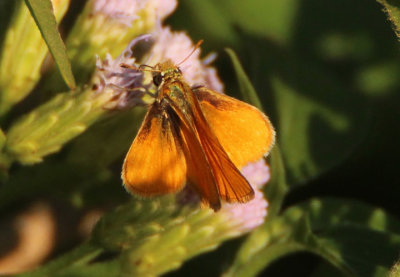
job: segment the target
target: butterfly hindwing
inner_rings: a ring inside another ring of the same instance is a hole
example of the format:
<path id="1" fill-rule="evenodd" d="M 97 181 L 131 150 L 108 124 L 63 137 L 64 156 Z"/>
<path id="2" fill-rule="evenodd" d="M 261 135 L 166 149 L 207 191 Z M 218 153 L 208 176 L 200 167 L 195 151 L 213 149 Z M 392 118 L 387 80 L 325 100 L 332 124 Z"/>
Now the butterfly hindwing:
<path id="1" fill-rule="evenodd" d="M 190 125 L 182 124 L 181 127 L 182 135 L 185 141 L 184 146 L 184 151 L 187 164 L 188 179 L 193 187 L 199 194 L 201 196 L 202 202 L 209 206 L 216 211 L 216 210 L 220 209 L 221 205 L 219 194 L 217 187 L 215 178 L 212 171 L 203 148 L 195 131 Z"/>
<path id="2" fill-rule="evenodd" d="M 218 190 L 220 197 L 228 202 L 246 202 L 250 200 L 254 197 L 254 192 L 251 186 L 232 161 L 224 149 L 221 145 L 213 131 L 210 127 L 196 98 L 192 92 L 192 97 L 194 97 L 192 106 L 194 115 L 194 122 L 204 152 L 213 174 Z"/>
<path id="3" fill-rule="evenodd" d="M 183 95 L 180 97 L 176 97 L 166 96 L 170 105 L 174 110 L 179 121 L 179 128 L 183 142 L 183 150 L 185 157 L 187 169 L 187 176 L 188 180 L 200 196 L 203 203 L 209 206 L 216 211 L 216 210 L 220 209 L 221 205 L 219 194 L 213 173 L 202 145 L 200 141 L 200 135 L 197 130 L 195 124 L 195 120 L 192 108 L 192 100 L 197 101 L 195 98 L 186 99 L 187 95 Z M 184 91 L 190 90 L 190 88 L 181 83 L 180 91 L 186 90 Z M 184 101 L 181 100 L 185 97 Z"/>

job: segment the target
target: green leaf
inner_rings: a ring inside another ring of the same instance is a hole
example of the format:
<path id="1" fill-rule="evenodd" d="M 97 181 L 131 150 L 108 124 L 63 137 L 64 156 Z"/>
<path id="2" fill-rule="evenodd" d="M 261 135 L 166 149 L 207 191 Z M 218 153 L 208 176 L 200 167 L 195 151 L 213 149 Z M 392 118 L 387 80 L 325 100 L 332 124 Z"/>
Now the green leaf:
<path id="1" fill-rule="evenodd" d="M 367 277 L 371 276 L 387 276 L 394 261 L 398 256 L 398 250 L 400 247 L 400 236 L 390 233 L 380 232 L 365 228 L 353 226 L 338 226 L 320 234 L 319 235 L 320 240 L 326 242 L 325 248 L 335 250 L 341 254 L 341 258 L 343 262 L 349 265 L 356 274 L 356 276 L 363 276 Z"/>
<path id="2" fill-rule="evenodd" d="M 264 268 L 276 260 L 286 255 L 300 251 L 307 251 L 322 257 L 328 262 L 340 270 L 343 274 L 351 276 L 387 276 L 380 273 L 387 273 L 397 255 L 397 250 L 400 244 L 400 236 L 396 235 L 400 232 L 400 222 L 380 209 L 357 201 L 329 198 L 327 199 L 315 199 L 290 208 L 281 216 L 271 219 L 267 218 L 266 223 L 260 228 L 254 231 L 243 244 L 239 250 L 235 260 L 225 276 L 255 276 Z M 374 252 L 373 249 L 380 249 Z"/>
<path id="3" fill-rule="evenodd" d="M 276 144 L 271 151 L 270 158 L 271 175 L 271 179 L 265 189 L 266 193 L 266 197 L 269 203 L 268 212 L 268 220 L 276 216 L 279 212 L 285 195 L 288 189 L 288 186 L 286 182 L 285 170 L 282 157 L 280 151 L 279 146 Z"/>
<path id="4" fill-rule="evenodd" d="M 254 231 L 243 244 L 237 253 L 234 263 L 224 275 L 225 277 L 232 276 L 256 276 L 263 269 L 278 259 L 289 254 L 301 251 L 307 251 L 321 256 L 325 258 L 331 263 L 350 276 L 353 276 L 352 271 L 342 259 L 337 249 L 326 247 L 325 242 L 320 240 L 312 233 L 307 215 L 301 211 L 269 220 L 261 227 Z"/>
<path id="5" fill-rule="evenodd" d="M 387 276 L 390 268 L 397 257 L 400 240 L 400 221 L 380 208 L 369 205 L 359 201 L 334 198 L 323 198 L 321 199 L 313 199 L 291 208 L 285 212 L 285 216 L 294 216 L 299 213 L 305 213 L 309 215 L 310 219 L 311 228 L 321 241 L 325 241 L 327 247 L 339 253 L 343 262 L 349 265 L 358 276 Z"/>
<path id="6" fill-rule="evenodd" d="M 2 1 L 1 13 L 9 13 L 6 15 L 0 14 L 0 18 L 4 19 L 8 17 L 12 20 L 8 21 L 8 26 L 4 26 L 4 21 L 0 23 L 2 24 L 0 34 L 1 47 L 0 57 L 0 116 L 4 117 L 14 105 L 20 102 L 30 94 L 38 83 L 42 75 L 48 67 L 43 63 L 49 52 L 44 39 L 29 9 L 23 0 L 15 1 Z M 62 20 L 69 6 L 69 0 L 63 0 L 61 1 L 53 1 L 54 14 L 58 23 Z M 13 3 L 15 7 L 4 6 L 4 3 Z M 63 83 L 61 78 L 58 82 Z"/>
<path id="7" fill-rule="evenodd" d="M 104 107 L 111 95 L 106 93 L 94 95 L 90 87 L 85 87 L 85 90 L 74 93 L 60 93 L 48 101 L 22 117 L 13 124 L 8 132 L 7 137 L 8 137 L 5 149 L 12 158 L 24 164 L 34 164 L 42 161 L 44 156 L 53 153 L 58 152 L 64 144 L 82 133 L 92 124 L 106 113 Z"/>
<path id="8" fill-rule="evenodd" d="M 272 170 L 271 175 L 271 180 L 266 188 L 267 198 L 270 203 L 269 210 L 269 216 L 272 217 L 276 215 L 279 211 L 285 194 L 288 188 L 286 182 L 285 171 L 281 153 L 277 144 L 276 144 L 271 151 L 271 166 Z M 257 107 L 262 110 L 262 105 L 257 93 L 254 88 L 244 70 L 235 52 L 231 49 L 227 48 L 225 50 L 228 54 L 234 67 L 237 79 L 238 79 L 240 92 L 244 101 L 249 103 Z"/>
<path id="9" fill-rule="evenodd" d="M 74 89 L 76 85 L 72 72 L 70 63 L 67 55 L 65 46 L 58 31 L 56 19 L 52 10 L 52 4 L 50 0 L 25 0 L 26 3 L 36 23 L 39 28 L 46 43 L 64 79 L 64 80 L 70 89 Z"/>
<path id="10" fill-rule="evenodd" d="M 328 198 L 316 198 L 305 202 L 288 209 L 286 213 L 296 212 L 301 210 L 309 215 L 313 230 L 320 230 L 340 225 L 355 225 L 364 227 L 379 231 L 394 233 L 400 233 L 400 221 L 380 208 L 369 205 L 360 201 L 344 199 L 330 197 Z"/>
<path id="11" fill-rule="evenodd" d="M 397 250 L 400 243 L 400 236 L 396 235 L 400 232 L 400 221 L 380 208 L 375 207 L 359 201 L 333 198 L 323 198 L 321 199 L 313 199 L 288 209 L 285 213 L 285 217 L 295 218 L 299 213 L 308 215 L 310 219 L 310 225 L 313 232 L 318 238 L 325 251 L 332 251 L 338 254 L 341 262 L 348 265 L 352 271 L 357 273 L 357 276 L 387 276 L 388 271 L 397 255 Z M 379 251 L 374 251 L 374 249 L 379 249 Z"/>
<path id="12" fill-rule="evenodd" d="M 226 48 L 225 50 L 228 54 L 229 55 L 234 67 L 237 79 L 238 79 L 239 87 L 242 96 L 244 101 L 253 105 L 262 110 L 262 105 L 254 88 L 244 70 L 236 54 L 232 49 Z"/>
<path id="13" fill-rule="evenodd" d="M 393 26 L 393 28 L 398 38 L 400 38 L 400 5 L 399 1 L 393 0 L 378 0 L 376 1 L 383 5 L 385 13 L 386 13 Z"/>
<path id="14" fill-rule="evenodd" d="M 263 47 L 268 54 L 269 61 L 260 64 L 259 73 L 259 78 L 264 78 L 261 90 L 270 89 L 275 101 L 274 108 L 277 114 L 272 114 L 272 118 L 277 118 L 275 126 L 277 130 L 277 136 L 283 154 L 289 184 L 303 184 L 307 181 L 336 166 L 350 155 L 363 139 L 367 125 L 367 102 L 357 94 L 345 87 L 335 78 L 314 64 L 293 55 L 289 52 L 283 51 L 272 45 L 269 47 Z M 271 104 L 267 99 L 262 102 Z"/>

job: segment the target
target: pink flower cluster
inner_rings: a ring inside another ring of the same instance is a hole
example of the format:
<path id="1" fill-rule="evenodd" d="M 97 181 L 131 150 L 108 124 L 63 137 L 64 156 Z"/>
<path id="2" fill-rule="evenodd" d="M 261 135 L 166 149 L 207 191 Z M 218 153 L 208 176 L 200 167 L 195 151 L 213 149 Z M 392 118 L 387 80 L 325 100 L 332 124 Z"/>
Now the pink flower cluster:
<path id="1" fill-rule="evenodd" d="M 146 9 L 147 13 L 151 14 L 160 20 L 164 18 L 174 11 L 177 4 L 176 0 L 94 0 L 93 3 L 93 13 L 99 13 L 114 20 L 116 20 L 125 25 L 130 26 L 132 25 L 133 21 L 139 18 L 138 13 L 139 13 Z"/>

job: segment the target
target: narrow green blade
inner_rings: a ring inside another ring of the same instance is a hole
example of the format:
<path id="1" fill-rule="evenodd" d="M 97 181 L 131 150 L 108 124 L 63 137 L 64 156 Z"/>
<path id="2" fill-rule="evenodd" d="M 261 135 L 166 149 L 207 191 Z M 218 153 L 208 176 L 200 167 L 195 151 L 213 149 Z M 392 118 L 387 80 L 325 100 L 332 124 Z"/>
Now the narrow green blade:
<path id="1" fill-rule="evenodd" d="M 50 51 L 68 87 L 72 89 L 75 88 L 75 81 L 72 72 L 70 63 L 67 55 L 65 46 L 58 31 L 56 19 L 53 12 L 52 8 L 52 4 L 50 0 L 25 0 L 26 3 Z"/>

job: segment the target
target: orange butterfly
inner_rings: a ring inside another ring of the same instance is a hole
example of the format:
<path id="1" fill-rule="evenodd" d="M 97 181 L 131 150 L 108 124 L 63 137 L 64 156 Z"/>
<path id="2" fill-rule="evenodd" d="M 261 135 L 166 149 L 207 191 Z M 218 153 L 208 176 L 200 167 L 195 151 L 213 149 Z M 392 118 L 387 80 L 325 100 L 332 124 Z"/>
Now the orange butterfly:
<path id="1" fill-rule="evenodd" d="M 274 142 L 275 132 L 268 118 L 256 108 L 246 103 L 203 87 L 190 87 L 184 79 L 181 70 L 169 60 L 158 64 L 153 69 L 153 82 L 158 88 L 154 103 L 150 107 L 140 129 L 128 152 L 123 165 L 122 178 L 127 191 L 143 196 L 153 196 L 176 192 L 182 189 L 187 182 L 192 185 L 200 196 L 204 204 L 208 205 L 216 212 L 221 206 L 221 199 L 230 202 L 247 202 L 254 197 L 254 191 L 248 182 L 238 169 L 250 162 L 258 160 L 269 152 Z M 121 65 L 125 67 L 132 67 L 127 65 Z"/>

